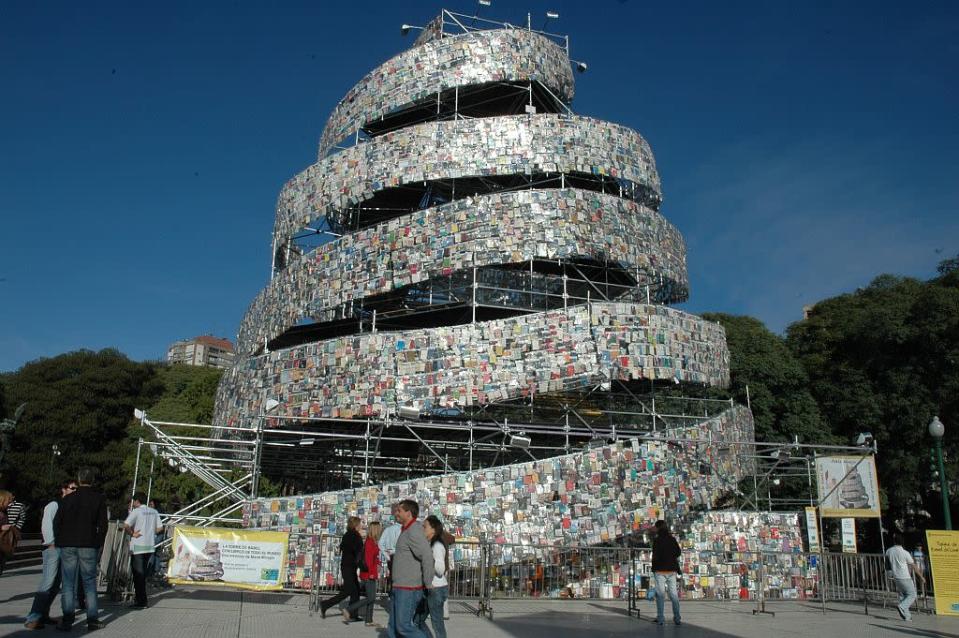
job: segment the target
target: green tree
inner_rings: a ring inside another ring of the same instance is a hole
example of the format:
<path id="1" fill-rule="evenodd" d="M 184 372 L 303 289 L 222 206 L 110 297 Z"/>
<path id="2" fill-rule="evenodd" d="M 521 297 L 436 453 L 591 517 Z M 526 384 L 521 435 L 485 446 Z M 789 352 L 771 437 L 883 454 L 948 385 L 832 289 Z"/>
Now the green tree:
<path id="1" fill-rule="evenodd" d="M 97 352 L 79 351 L 28 363 L 16 372 L 5 375 L 3 381 L 7 405 L 27 402 L 27 408 L 17 428 L 4 481 L 22 500 L 36 507 L 53 494 L 55 485 L 73 474 L 79 466 L 88 465 L 98 469 L 98 484 L 111 500 L 113 507 L 119 507 L 130 478 L 123 472 L 124 461 L 133 450 L 127 432 L 135 406 L 154 402 L 163 389 L 156 381 L 156 364 L 134 362 L 113 348 Z"/>
<path id="2" fill-rule="evenodd" d="M 749 400 L 755 421 L 756 439 L 762 441 L 793 441 L 797 435 L 802 443 L 830 441 L 832 435 L 821 418 L 817 404 L 808 390 L 808 377 L 801 363 L 791 353 L 784 340 L 767 329 L 763 323 L 752 317 L 707 312 L 703 318 L 720 323 L 725 328 L 730 355 L 731 381 L 729 391 L 737 403 L 747 404 L 747 385 Z"/>
<path id="3" fill-rule="evenodd" d="M 866 288 L 817 303 L 807 320 L 789 326 L 787 342 L 808 373 L 810 391 L 834 432 L 848 442 L 859 432 L 872 432 L 878 445 L 878 470 L 887 512 L 893 519 L 906 521 L 910 526 L 926 527 L 920 511 L 925 510 L 941 518 L 941 508 L 930 506 L 934 480 L 927 453 L 932 444 L 925 429 L 932 416 L 938 414 L 949 427 L 944 441 L 950 462 L 949 476 L 956 477 L 959 417 L 959 280 L 948 269 L 941 277 L 928 282 L 888 275 L 879 276 Z"/>

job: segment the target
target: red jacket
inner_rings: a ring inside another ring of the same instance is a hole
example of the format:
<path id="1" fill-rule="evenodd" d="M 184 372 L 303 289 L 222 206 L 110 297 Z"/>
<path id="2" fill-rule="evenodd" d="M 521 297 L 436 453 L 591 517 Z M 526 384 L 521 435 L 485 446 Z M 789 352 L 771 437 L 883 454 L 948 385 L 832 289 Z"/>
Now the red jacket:
<path id="1" fill-rule="evenodd" d="M 364 546 L 365 562 L 369 571 L 360 571 L 359 575 L 361 580 L 378 580 L 380 560 L 379 561 L 380 551 L 377 542 L 371 538 L 367 536 Z"/>

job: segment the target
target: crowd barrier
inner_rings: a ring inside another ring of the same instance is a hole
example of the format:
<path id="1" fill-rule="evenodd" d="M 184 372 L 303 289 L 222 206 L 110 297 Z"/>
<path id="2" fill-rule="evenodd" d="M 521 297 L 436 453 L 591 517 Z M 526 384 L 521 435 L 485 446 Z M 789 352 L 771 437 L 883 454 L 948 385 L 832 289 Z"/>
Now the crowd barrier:
<path id="1" fill-rule="evenodd" d="M 630 614 L 640 614 L 642 609 L 651 609 L 645 601 L 652 586 L 651 549 L 646 547 L 525 545 L 461 539 L 450 547 L 449 598 L 474 602 L 476 613 L 491 616 L 495 600 L 576 599 L 622 601 Z M 886 572 L 882 554 L 858 554 L 749 551 L 684 550 L 678 590 L 683 601 L 743 601 L 754 606 L 754 613 L 768 613 L 767 604 L 794 601 L 818 603 L 825 607 L 828 602 L 861 603 L 867 613 L 871 604 L 893 605 L 899 600 L 894 583 Z M 284 592 L 308 594 L 310 613 L 318 611 L 321 599 L 338 591 L 340 579 L 340 536 L 291 533 L 290 537 L 288 573 Z M 119 521 L 110 525 L 100 566 L 101 583 L 113 599 L 124 596 L 131 588 L 129 549 Z M 918 610 L 932 611 L 923 582 L 917 582 Z M 388 587 L 383 566 L 378 592 L 386 592 Z"/>

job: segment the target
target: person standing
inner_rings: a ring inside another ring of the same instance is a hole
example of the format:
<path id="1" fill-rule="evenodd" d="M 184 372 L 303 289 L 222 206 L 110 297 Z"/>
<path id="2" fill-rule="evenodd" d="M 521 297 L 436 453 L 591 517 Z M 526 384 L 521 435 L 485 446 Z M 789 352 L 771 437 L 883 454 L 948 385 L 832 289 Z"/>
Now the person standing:
<path id="1" fill-rule="evenodd" d="M 343 602 L 348 597 L 350 607 L 359 600 L 359 584 L 357 575 L 361 556 L 364 548 L 364 543 L 360 534 L 362 523 L 359 517 L 351 516 L 347 522 L 347 530 L 341 540 L 339 548 L 341 553 L 341 577 L 342 581 L 340 590 L 337 594 L 321 603 L 321 617 L 325 619 L 327 610 L 338 603 L 346 610 L 347 604 Z M 359 617 L 353 617 L 354 621 Z"/>
<path id="2" fill-rule="evenodd" d="M 156 534 L 162 531 L 157 511 L 145 504 L 146 498 L 142 492 L 136 492 L 132 501 L 132 508 L 124 524 L 124 532 L 131 536 L 130 545 L 131 568 L 135 592 L 135 598 L 132 607 L 136 609 L 145 609 L 147 605 L 146 580 L 148 563 L 153 558 L 156 541 Z"/>
<path id="3" fill-rule="evenodd" d="M 69 632 L 75 619 L 77 578 L 78 571 L 86 597 L 86 618 L 88 631 L 99 629 L 103 626 L 98 617 L 98 605 L 96 585 L 98 555 L 102 549 L 106 534 L 108 522 L 106 500 L 102 494 L 91 487 L 95 470 L 89 467 L 82 467 L 78 473 L 78 489 L 63 498 L 54 517 L 54 538 L 60 550 L 62 588 L 61 601 L 63 616 L 56 629 Z"/>
<path id="4" fill-rule="evenodd" d="M 0 507 L 3 511 L 3 518 L 0 522 L 0 530 L 3 536 L 3 549 L 0 553 L 0 576 L 4 571 L 7 560 L 13 555 L 22 535 L 22 530 L 26 517 L 26 507 L 21 503 L 15 500 L 14 494 L 3 489 L 0 498 Z"/>
<path id="5" fill-rule="evenodd" d="M 155 536 L 155 546 L 157 546 L 165 540 L 165 530 L 162 525 L 162 518 L 159 513 L 158 505 L 155 499 L 150 498 L 148 504 L 149 507 L 157 512 L 160 526 Z M 147 562 L 146 575 L 147 580 L 151 580 L 157 575 L 159 558 L 156 549 Z"/>
<path id="6" fill-rule="evenodd" d="M 343 611 L 344 617 L 344 622 L 350 622 L 351 616 L 359 612 L 359 608 L 365 608 L 365 625 L 369 627 L 375 626 L 372 619 L 376 596 L 380 564 L 380 549 L 378 542 L 382 533 L 382 524 L 378 522 L 370 522 L 364 545 L 365 562 L 361 567 L 359 577 L 365 589 L 365 598 L 351 604 Z"/>
<path id="7" fill-rule="evenodd" d="M 887 549 L 885 555 L 886 565 L 890 575 L 894 580 L 899 596 L 899 602 L 897 606 L 897 610 L 901 618 L 906 621 L 912 621 L 910 607 L 917 597 L 916 588 L 911 575 L 915 574 L 919 581 L 924 583 L 924 577 L 913 558 L 902 546 L 902 536 L 896 533 L 893 537 L 893 546 Z"/>
<path id="8" fill-rule="evenodd" d="M 24 626 L 28 629 L 35 630 L 42 629 L 46 624 L 51 623 L 49 612 L 53 600 L 60 591 L 60 552 L 55 542 L 53 526 L 54 517 L 58 508 L 60 500 L 77 489 L 76 481 L 71 480 L 63 483 L 59 491 L 59 498 L 50 501 L 44 508 L 41 523 L 42 545 L 42 577 Z"/>
<path id="9" fill-rule="evenodd" d="M 425 534 L 422 524 L 417 521 L 419 506 L 415 501 L 408 499 L 399 502 L 397 510 L 397 519 L 401 526 L 401 533 L 397 541 L 393 559 L 392 578 L 393 584 L 390 615 L 387 631 L 388 638 L 425 638 L 426 634 L 413 622 L 415 611 L 424 596 L 424 590 L 431 584 L 434 573 L 433 555 Z"/>
<path id="10" fill-rule="evenodd" d="M 657 624 L 664 625 L 665 621 L 664 609 L 665 605 L 665 598 L 668 592 L 672 605 L 673 619 L 676 625 L 681 625 L 680 607 L 677 586 L 677 575 L 680 570 L 678 559 L 682 553 L 678 543 L 671 533 L 667 523 L 663 520 L 658 520 L 655 524 L 656 535 L 653 541 L 651 568 L 654 574 L 656 586 Z"/>
<path id="11" fill-rule="evenodd" d="M 446 638 L 444 604 L 448 598 L 449 590 L 448 581 L 446 575 L 448 571 L 448 547 L 445 537 L 443 524 L 436 516 L 430 515 L 424 520 L 423 527 L 425 536 L 430 544 L 434 565 L 434 570 L 429 588 L 426 594 L 427 607 L 425 611 L 419 611 L 414 623 L 426 634 L 426 627 L 425 622 L 428 615 L 430 619 L 436 638 Z"/>
<path id="12" fill-rule="evenodd" d="M 15 500 L 15 495 L 11 494 L 11 501 L 6 509 L 7 516 L 9 524 L 14 525 L 21 533 L 26 519 L 26 505 Z"/>
<path id="13" fill-rule="evenodd" d="M 386 527 L 381 536 L 379 543 L 381 554 L 386 561 L 387 565 L 387 576 L 388 584 L 392 584 L 392 562 L 396 547 L 397 542 L 402 530 L 402 526 L 398 521 L 398 517 L 399 503 L 394 503 L 391 507 L 391 515 L 394 522 Z"/>

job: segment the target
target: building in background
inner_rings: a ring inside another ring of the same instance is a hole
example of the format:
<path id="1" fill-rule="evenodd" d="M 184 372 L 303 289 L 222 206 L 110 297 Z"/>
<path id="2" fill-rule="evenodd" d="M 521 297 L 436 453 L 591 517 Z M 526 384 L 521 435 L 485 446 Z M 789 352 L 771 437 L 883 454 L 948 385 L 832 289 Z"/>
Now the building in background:
<path id="1" fill-rule="evenodd" d="M 228 368 L 232 366 L 234 361 L 234 348 L 232 342 L 227 339 L 207 335 L 203 335 L 191 339 L 178 341 L 169 346 L 167 353 L 167 362 L 172 363 L 180 363 L 197 366 L 210 366 L 220 368 Z"/>

